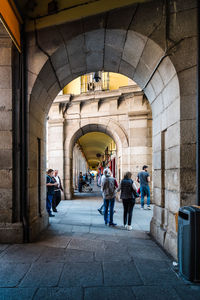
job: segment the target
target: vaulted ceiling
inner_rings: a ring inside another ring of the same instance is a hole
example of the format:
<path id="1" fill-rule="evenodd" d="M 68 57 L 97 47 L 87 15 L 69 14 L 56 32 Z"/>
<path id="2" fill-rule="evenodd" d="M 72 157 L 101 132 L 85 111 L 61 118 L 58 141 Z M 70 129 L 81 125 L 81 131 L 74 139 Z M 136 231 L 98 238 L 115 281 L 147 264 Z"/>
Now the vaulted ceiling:
<path id="1" fill-rule="evenodd" d="M 23 15 L 26 19 L 26 25 L 27 30 L 34 30 L 34 23 L 35 21 L 38 29 L 69 22 L 101 13 L 133 4 L 145 2 L 149 2 L 151 0 L 67 0 L 69 1 L 63 0 L 15 0 L 15 2 L 20 9 Z"/>
<path id="2" fill-rule="evenodd" d="M 100 160 L 101 159 L 96 156 L 97 153 L 104 154 L 105 150 L 112 141 L 113 141 L 111 137 L 103 133 L 99 132 L 93 132 L 83 135 L 78 141 L 78 142 L 81 147 L 82 151 L 83 151 L 88 162 L 90 167 L 96 166 L 99 164 Z"/>

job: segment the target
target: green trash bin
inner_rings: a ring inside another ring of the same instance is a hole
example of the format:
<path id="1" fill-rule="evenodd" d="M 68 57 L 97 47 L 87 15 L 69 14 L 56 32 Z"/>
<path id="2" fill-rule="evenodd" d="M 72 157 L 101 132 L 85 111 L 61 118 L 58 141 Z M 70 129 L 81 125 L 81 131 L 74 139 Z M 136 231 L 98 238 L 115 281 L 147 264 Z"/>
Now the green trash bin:
<path id="1" fill-rule="evenodd" d="M 200 282 L 200 207 L 194 206 L 186 206 L 179 209 L 178 220 L 178 261 L 179 273 L 186 279 L 193 282 Z"/>

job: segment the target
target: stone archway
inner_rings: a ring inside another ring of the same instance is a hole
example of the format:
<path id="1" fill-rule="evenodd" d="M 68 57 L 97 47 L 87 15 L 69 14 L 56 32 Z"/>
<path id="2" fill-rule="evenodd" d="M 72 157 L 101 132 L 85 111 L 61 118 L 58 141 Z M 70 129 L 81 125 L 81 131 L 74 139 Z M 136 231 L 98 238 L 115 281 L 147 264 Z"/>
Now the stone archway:
<path id="1" fill-rule="evenodd" d="M 175 153 L 180 150 L 180 102 L 178 78 L 175 70 L 169 58 L 164 56 L 164 51 L 156 44 L 151 40 L 135 32 L 129 31 L 127 35 L 127 39 L 123 49 L 121 49 L 122 59 L 118 67 L 119 72 L 129 76 L 137 82 L 142 87 L 148 82 L 144 90 L 152 108 L 153 124 L 153 138 L 154 142 L 153 153 L 153 157 L 154 179 L 156 183 L 154 187 L 154 200 L 157 205 L 155 207 L 155 217 L 152 223 L 152 232 L 159 239 L 162 244 L 166 243 L 167 237 L 166 231 L 160 226 L 160 221 L 163 224 L 163 218 L 165 210 L 165 204 L 162 197 L 163 189 L 168 190 L 159 182 L 161 170 L 161 137 L 163 131 L 171 132 L 175 132 L 176 140 L 170 142 L 170 148 L 169 155 L 176 155 L 176 160 L 169 161 L 171 165 L 167 171 L 169 186 L 169 195 L 176 199 L 174 211 L 170 213 L 174 225 L 175 223 L 174 213 L 180 205 L 180 157 Z M 61 48 L 51 56 L 51 60 L 48 60 L 40 72 L 32 90 L 30 102 L 30 139 L 38 140 L 38 130 L 40 134 L 39 138 L 44 149 L 45 145 L 45 117 L 54 98 L 60 88 L 58 84 L 58 77 L 61 88 L 77 75 L 70 73 L 70 67 L 74 67 L 74 73 L 83 74 L 91 70 L 96 71 L 101 67 L 105 70 L 116 71 L 112 65 L 106 65 L 109 58 L 104 60 L 105 66 L 100 66 L 99 61 L 101 57 L 98 52 L 98 59 L 96 55 L 98 45 L 98 49 L 102 49 L 103 45 L 104 30 L 100 29 L 88 33 L 88 46 L 90 50 L 86 60 L 84 49 L 79 46 L 83 44 L 83 35 L 78 36 L 69 42 L 69 49 L 71 49 L 72 56 L 68 58 L 68 63 L 61 67 L 57 63 L 57 69 L 55 74 L 52 68 L 52 61 L 57 62 L 57 57 L 66 57 L 66 49 Z M 105 49 L 105 56 L 107 47 L 111 48 L 111 41 L 115 40 L 115 49 L 112 48 L 114 54 L 120 46 L 120 38 L 123 39 L 125 35 L 124 30 L 108 30 L 107 35 Z M 149 77 L 160 60 L 162 60 L 154 75 L 148 83 Z M 30 198 L 30 203 L 36 206 L 34 194 L 31 189 Z M 174 237 L 174 247 L 176 243 L 175 233 L 169 233 L 170 244 Z M 34 163 L 34 170 L 30 165 L 30 175 L 36 172 L 36 166 Z M 31 142 L 30 147 L 30 155 L 32 158 L 34 152 Z M 74 57 L 74 52 L 78 58 L 78 63 L 79 69 L 77 69 L 77 62 Z M 35 213 L 33 208 L 30 212 L 32 219 Z M 167 74 L 163 71 L 166 67 L 170 70 Z M 175 93 L 169 93 L 172 88 Z M 174 186 L 171 192 L 171 182 Z M 164 222 L 168 222 L 168 215 Z M 94 67 L 92 70 L 88 64 Z M 66 162 L 70 167 L 70 161 Z M 66 179 L 66 185 L 68 185 L 68 179 Z M 43 186 L 45 189 L 45 183 L 43 180 Z M 174 177 L 176 182 L 172 183 Z M 95 59 L 93 58 L 92 53 L 95 55 Z M 98 41 L 94 46 L 94 41 Z M 89 62 L 95 60 L 96 63 Z M 35 105 L 37 102 L 37 110 Z M 116 61 L 113 64 L 115 67 Z"/>
<path id="2" fill-rule="evenodd" d="M 180 151 L 180 101 L 179 80 L 175 69 L 168 56 L 166 57 L 164 51 L 154 42 L 150 39 L 138 33 L 132 31 L 116 30 L 107 30 L 99 29 L 86 34 L 84 39 L 84 35 L 80 35 L 69 41 L 67 47 L 60 47 L 44 65 L 38 76 L 33 88 L 30 99 L 30 138 L 36 140 L 39 131 L 41 142 L 45 148 L 45 136 L 44 127 L 45 117 L 58 91 L 74 78 L 89 71 L 98 71 L 103 68 L 106 71 L 116 71 L 117 64 L 117 71 L 126 75 L 135 81 L 141 87 L 145 86 L 144 91 L 152 107 L 153 125 L 153 150 L 154 186 L 155 216 L 152 223 L 152 233 L 158 238 L 162 245 L 167 241 L 166 229 L 162 229 L 164 222 L 168 222 L 169 217 L 163 221 L 163 217 L 165 212 L 165 204 L 163 200 L 163 190 L 165 190 L 164 194 L 169 195 L 167 201 L 169 201 L 169 197 L 173 197 L 175 203 L 172 212 L 167 211 L 171 216 L 174 226 L 175 222 L 174 214 L 180 205 L 180 156 L 176 154 Z M 171 160 L 166 173 L 169 184 L 168 187 L 163 187 L 160 179 L 161 169 L 161 153 L 163 150 L 161 146 L 161 140 L 162 132 L 166 132 L 166 146 L 170 148 L 169 153 L 172 157 L 175 155 L 175 159 Z M 169 238 L 173 244 L 172 237 L 173 237 L 175 248 L 176 240 L 175 233 L 171 234 L 171 227 L 170 229 Z M 34 193 L 30 193 L 31 202 L 35 203 Z M 67 64 L 59 63 L 61 56 Z M 101 58 L 101 53 L 104 53 L 104 66 Z M 111 58 L 108 49 L 113 50 L 113 55 Z M 120 61 L 117 62 L 117 57 L 121 54 Z M 168 141 L 171 135 L 176 138 Z M 32 150 L 32 144 L 30 144 L 30 157 Z M 32 166 L 30 166 L 30 173 L 31 175 Z M 150 76 L 154 71 L 154 77 Z M 164 72 L 167 68 L 168 72 Z"/>
<path id="3" fill-rule="evenodd" d="M 153 235 L 172 255 L 176 256 L 176 244 L 175 213 L 182 204 L 190 203 L 195 191 L 195 186 L 187 185 L 187 175 L 195 181 L 195 152 L 192 144 L 193 138 L 184 133 L 194 126 L 194 121 L 188 121 L 188 117 L 195 118 L 191 108 L 188 104 L 188 100 L 194 99 L 194 92 L 187 89 L 185 82 L 195 76 L 195 54 L 191 61 L 180 59 L 180 55 L 186 57 L 192 52 L 188 44 L 196 42 L 195 28 L 181 32 L 179 36 L 180 40 L 178 47 L 172 47 L 165 51 L 166 38 L 160 29 L 164 28 L 162 12 L 162 4 L 158 4 L 155 17 L 155 6 L 151 3 L 144 5 L 144 9 L 148 7 L 144 26 L 142 18 L 144 11 L 140 9 L 134 14 L 134 18 L 121 18 L 121 11 L 111 12 L 105 26 L 105 16 L 96 16 L 88 23 L 87 19 L 83 20 L 83 24 L 78 21 L 72 24 L 63 24 L 56 28 L 50 28 L 48 32 L 52 36 L 52 41 L 45 41 L 45 32 L 39 32 L 39 38 L 36 42 L 34 37 L 30 42 L 28 67 L 30 99 L 29 129 L 30 139 L 29 160 L 30 180 L 36 177 L 37 168 L 34 159 L 37 155 L 37 140 L 41 140 L 41 149 L 45 149 L 45 119 L 52 102 L 59 91 L 74 78 L 91 71 L 106 71 L 122 73 L 135 81 L 144 91 L 152 107 L 153 123 L 153 153 L 154 183 L 154 198 L 156 204 L 151 229 Z M 35 222 L 41 224 L 34 227 L 44 226 L 37 216 L 37 188 L 35 182 L 30 188 L 30 223 Z M 45 182 L 44 177 L 41 184 L 44 198 Z M 44 171 L 45 160 L 44 151 L 42 150 L 43 163 L 42 167 Z M 123 11 L 124 15 L 129 15 L 130 7 Z M 194 154 L 192 159 L 185 160 L 189 153 Z M 40 51 L 36 44 L 40 42 Z M 41 210 L 45 211 L 44 204 Z"/>
<path id="4" fill-rule="evenodd" d="M 71 175 L 72 167 L 72 162 L 73 148 L 77 140 L 82 136 L 87 133 L 92 132 L 102 132 L 106 134 L 112 138 L 115 142 L 117 147 L 117 155 L 121 156 L 124 151 L 128 148 L 129 142 L 128 137 L 125 131 L 116 122 L 111 119 L 107 118 L 102 118 L 103 120 L 99 118 L 92 121 L 88 124 L 83 121 L 80 125 L 78 122 L 77 126 L 73 126 L 74 129 L 70 128 L 70 134 L 66 138 L 64 147 L 65 165 L 65 185 L 66 199 L 72 199 L 72 173 Z M 121 164 L 122 166 L 125 162 L 121 160 Z"/>

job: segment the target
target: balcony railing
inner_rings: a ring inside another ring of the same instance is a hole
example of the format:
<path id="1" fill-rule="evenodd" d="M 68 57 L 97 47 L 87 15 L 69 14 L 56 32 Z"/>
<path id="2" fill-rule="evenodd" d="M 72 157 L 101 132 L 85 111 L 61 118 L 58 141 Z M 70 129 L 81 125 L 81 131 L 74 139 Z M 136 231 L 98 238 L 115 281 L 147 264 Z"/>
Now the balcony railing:
<path id="1" fill-rule="evenodd" d="M 109 73 L 107 72 L 96 72 L 94 73 L 90 73 L 83 76 L 81 76 L 81 93 L 85 93 L 91 91 L 102 91 L 109 90 Z"/>

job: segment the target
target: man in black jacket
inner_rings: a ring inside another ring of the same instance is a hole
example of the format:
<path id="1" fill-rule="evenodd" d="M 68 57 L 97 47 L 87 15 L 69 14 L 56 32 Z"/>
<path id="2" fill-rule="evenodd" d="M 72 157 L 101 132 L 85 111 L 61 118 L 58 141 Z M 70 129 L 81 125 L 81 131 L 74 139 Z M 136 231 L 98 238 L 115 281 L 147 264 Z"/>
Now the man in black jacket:
<path id="1" fill-rule="evenodd" d="M 52 206 L 53 212 L 57 212 L 57 208 L 56 208 L 60 202 L 61 200 L 61 191 L 63 191 L 63 187 L 62 186 L 60 177 L 58 175 L 58 170 L 55 170 L 54 173 L 54 178 L 56 181 L 58 185 L 59 186 L 55 187 L 54 191 L 54 195 L 52 203 Z"/>

